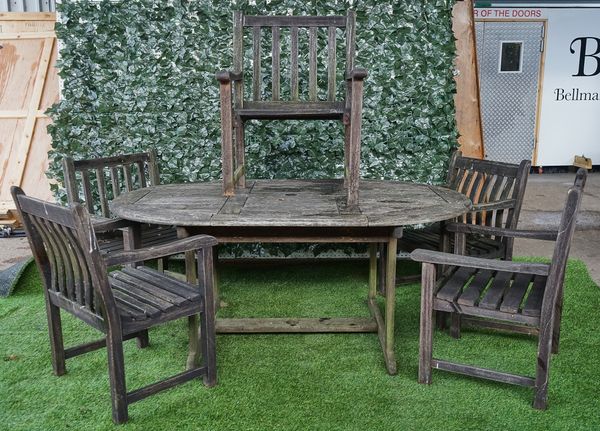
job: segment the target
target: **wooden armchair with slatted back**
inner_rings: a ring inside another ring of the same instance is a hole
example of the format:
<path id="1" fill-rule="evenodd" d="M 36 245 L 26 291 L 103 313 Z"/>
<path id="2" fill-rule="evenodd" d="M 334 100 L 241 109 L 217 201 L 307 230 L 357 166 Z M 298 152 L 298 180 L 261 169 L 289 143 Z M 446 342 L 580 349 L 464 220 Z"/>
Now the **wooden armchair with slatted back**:
<path id="1" fill-rule="evenodd" d="M 244 128 L 247 120 L 288 120 L 292 119 L 309 120 L 341 120 L 345 127 L 345 176 L 344 185 L 347 190 L 347 205 L 354 208 L 358 203 L 363 82 L 367 74 L 365 69 L 355 68 L 355 41 L 356 15 L 354 11 L 348 11 L 347 16 L 248 16 L 237 10 L 233 16 L 233 67 L 231 71 L 219 71 L 216 76 L 220 84 L 222 143 L 223 188 L 225 196 L 234 195 L 236 187 L 245 187 L 245 163 Z M 308 33 L 308 94 L 300 94 L 299 61 L 303 44 L 299 36 Z M 252 88 L 250 101 L 245 98 L 244 54 L 248 45 L 252 48 L 252 69 L 250 79 Z M 267 78 L 261 65 L 263 58 L 261 51 L 263 36 L 271 36 L 271 77 Z M 345 47 L 345 69 L 343 75 L 338 76 L 338 38 Z M 289 40 L 289 65 L 282 66 L 281 43 Z M 282 88 L 282 70 L 290 69 L 289 88 Z M 325 79 L 319 79 L 319 67 L 322 56 L 327 65 Z M 346 82 L 344 94 L 338 94 L 337 83 L 338 78 Z M 327 49 L 322 54 L 318 50 L 320 37 L 327 41 Z M 326 91 L 319 91 L 318 84 L 321 80 L 328 83 Z M 246 33 L 251 34 L 252 44 L 245 45 Z M 320 93 L 326 94 L 322 99 Z"/>
<path id="2" fill-rule="evenodd" d="M 203 378 L 206 386 L 216 385 L 215 320 L 212 266 L 212 248 L 217 242 L 213 237 L 200 235 L 149 248 L 103 255 L 100 251 L 88 212 L 79 204 L 66 208 L 26 196 L 20 188 L 12 187 L 12 195 L 24 227 L 43 282 L 52 358 L 53 372 L 59 376 L 66 373 L 66 360 L 106 346 L 112 402 L 112 417 L 117 424 L 128 420 L 128 405 L 160 391 L 195 378 Z M 133 391 L 126 391 L 123 341 L 133 338 L 140 340 L 140 347 L 147 347 L 147 330 L 153 326 L 188 316 L 190 351 L 188 355 L 187 370 L 175 376 Z M 197 251 L 199 285 L 188 284 L 146 267 L 127 267 L 109 273 L 106 267 L 157 258 L 187 251 Z M 61 310 L 74 316 L 105 334 L 105 338 L 65 349 L 61 325 Z M 199 365 L 199 346 L 203 364 Z"/>
<path id="3" fill-rule="evenodd" d="M 131 249 L 147 246 L 165 244 L 176 239 L 177 235 L 175 228 L 168 226 L 155 226 L 141 225 L 125 220 L 111 217 L 109 205 L 111 200 L 122 193 L 136 189 L 160 184 L 156 150 L 151 150 L 146 153 L 131 154 L 102 158 L 75 160 L 69 157 L 63 158 L 63 167 L 66 190 L 69 204 L 74 205 L 79 203 L 84 204 L 90 214 L 93 214 L 94 227 L 97 233 L 110 232 L 114 235 L 107 235 L 99 240 L 100 249 L 104 254 L 108 254 L 121 251 L 125 248 Z M 164 259 L 160 259 L 159 264 L 162 270 Z"/>
<path id="4" fill-rule="evenodd" d="M 453 221 L 470 225 L 489 226 L 500 228 L 515 229 L 518 223 L 531 163 L 527 159 L 518 164 L 476 159 L 462 156 L 457 150 L 451 158 L 447 176 L 447 187 L 467 195 L 473 203 L 472 211 Z M 510 260 L 512 256 L 514 238 L 485 234 L 472 234 L 465 238 L 466 244 L 456 244 L 466 255 Z M 454 245 L 454 235 L 444 230 L 445 223 L 433 225 L 421 230 L 406 231 L 400 243 L 401 248 L 408 251 L 418 248 L 435 250 L 450 251 Z"/>
<path id="5" fill-rule="evenodd" d="M 562 312 L 565 270 L 587 174 L 585 170 L 579 169 L 573 187 L 569 190 L 558 230 L 522 230 L 454 223 L 450 223 L 446 228 L 460 236 L 476 233 L 484 233 L 514 238 L 528 238 L 555 242 L 551 264 L 519 262 L 483 258 L 419 249 L 412 252 L 411 259 L 423 263 L 420 331 L 419 383 L 431 383 L 432 368 L 508 383 L 534 388 L 533 408 L 546 409 L 551 353 L 558 353 Z M 535 377 L 524 376 L 433 358 L 433 336 L 435 311 L 450 312 L 478 321 L 479 325 L 492 329 L 538 335 L 538 345 Z M 450 268 L 441 279 L 437 280 L 436 266 L 446 266 Z"/>

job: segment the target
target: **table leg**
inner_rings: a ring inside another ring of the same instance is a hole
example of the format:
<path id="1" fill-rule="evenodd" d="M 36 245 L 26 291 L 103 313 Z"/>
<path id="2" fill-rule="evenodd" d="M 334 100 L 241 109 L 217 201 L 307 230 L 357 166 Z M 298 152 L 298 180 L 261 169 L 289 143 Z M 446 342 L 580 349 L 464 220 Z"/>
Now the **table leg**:
<path id="1" fill-rule="evenodd" d="M 388 239 L 385 262 L 380 258 L 379 265 L 386 269 L 383 271 L 385 288 L 385 314 L 383 316 L 376 299 L 377 293 L 377 285 L 376 280 L 370 279 L 368 303 L 369 308 L 377 327 L 378 336 L 383 354 L 388 374 L 393 375 L 397 374 L 397 368 L 394 351 L 394 322 L 395 300 L 395 284 L 396 262 L 397 238 L 392 237 Z M 371 259 L 371 269 L 374 263 Z M 374 288 L 370 287 L 372 280 Z"/>
<path id="2" fill-rule="evenodd" d="M 141 224 L 133 224 L 133 225 L 123 230 L 124 250 L 135 250 L 141 248 Z M 128 266 L 136 267 L 143 264 L 143 262 L 134 262 Z"/>
<path id="3" fill-rule="evenodd" d="M 385 338 L 385 347 L 384 352 L 388 373 L 392 375 L 396 374 L 396 364 L 394 351 L 395 321 L 395 294 L 397 247 L 397 238 L 393 237 L 389 239 L 387 250 L 385 304 L 385 327 L 386 331 Z"/>
<path id="4" fill-rule="evenodd" d="M 188 323 L 189 345 L 187 363 L 187 369 L 192 369 L 198 366 L 200 362 L 200 352 L 199 337 L 197 336 L 200 322 L 197 314 L 188 317 Z M 189 251 L 185 253 L 185 263 L 186 279 L 189 284 L 197 284 L 197 282 L 195 251 Z M 185 227 L 177 227 L 177 234 L 178 238 L 185 238 L 191 236 Z"/>
<path id="5" fill-rule="evenodd" d="M 370 264 L 369 269 L 369 286 L 368 299 L 370 300 L 376 298 L 377 290 L 377 274 L 378 270 L 377 263 L 377 251 L 378 243 L 370 243 L 369 246 L 369 260 Z"/>

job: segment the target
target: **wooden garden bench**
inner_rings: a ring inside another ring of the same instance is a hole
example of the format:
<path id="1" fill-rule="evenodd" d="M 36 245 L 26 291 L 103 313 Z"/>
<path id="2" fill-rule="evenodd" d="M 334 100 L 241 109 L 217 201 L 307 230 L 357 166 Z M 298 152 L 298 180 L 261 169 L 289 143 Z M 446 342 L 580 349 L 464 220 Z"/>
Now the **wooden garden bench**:
<path id="1" fill-rule="evenodd" d="M 128 405 L 155 393 L 192 379 L 202 377 L 206 386 L 216 385 L 215 318 L 213 291 L 212 247 L 218 243 L 213 236 L 196 236 L 153 247 L 104 255 L 100 251 L 88 212 L 79 204 L 66 208 L 25 196 L 21 188 L 13 187 L 12 194 L 43 281 L 54 373 L 59 376 L 66 373 L 65 360 L 106 346 L 112 402 L 112 417 L 117 424 L 128 420 Z M 139 347 L 148 346 L 148 329 L 155 325 L 188 316 L 190 349 L 187 371 L 161 381 L 133 391 L 126 390 L 123 350 L 123 341 L 137 337 Z M 197 285 L 185 283 L 146 267 L 130 268 L 108 272 L 106 267 L 151 259 L 193 250 L 197 253 L 199 281 Z M 64 349 L 60 313 L 61 309 L 106 334 L 107 338 Z M 198 366 L 198 344 L 201 348 L 203 364 Z M 200 336 L 198 332 L 198 314 L 200 319 Z"/>
<path id="2" fill-rule="evenodd" d="M 457 241 L 464 245 L 465 235 L 474 233 L 496 235 L 513 238 L 529 238 L 554 241 L 554 253 L 550 264 L 513 262 L 459 255 L 419 249 L 412 252 L 411 258 L 422 263 L 422 285 L 419 366 L 419 383 L 431 383 L 431 372 L 432 368 L 518 385 L 533 387 L 535 392 L 533 407 L 539 409 L 546 409 L 548 381 L 551 353 L 558 353 L 562 311 L 565 270 L 587 173 L 581 168 L 577 173 L 574 186 L 569 190 L 559 229 L 555 231 L 529 231 L 455 223 L 447 225 L 448 230 L 457 234 Z M 538 347 L 535 378 L 507 373 L 433 358 L 432 352 L 434 319 L 435 311 L 449 312 L 486 322 L 486 327 L 523 333 L 532 333 L 538 335 Z M 451 270 L 436 283 L 436 265 L 450 266 Z"/>
<path id="3" fill-rule="evenodd" d="M 358 200 L 363 83 L 367 70 L 355 67 L 355 11 L 348 11 L 347 16 L 248 16 L 237 10 L 233 16 L 233 66 L 231 71 L 221 71 L 216 74 L 220 87 L 222 142 L 223 190 L 226 196 L 234 195 L 236 187 L 245 188 L 245 165 L 244 128 L 247 120 L 341 120 L 345 127 L 345 186 L 347 190 L 347 206 L 356 207 Z M 299 34 L 308 31 L 308 94 L 301 94 L 299 87 L 299 61 L 302 57 Z M 323 82 L 327 82 L 326 99 L 320 100 L 318 91 L 320 55 L 317 42 L 320 37 L 327 38 L 327 48 L 322 57 L 326 59 L 327 67 Z M 282 65 L 281 58 L 282 40 L 289 34 L 290 51 L 289 78 L 290 88 L 283 92 L 281 74 L 289 65 Z M 271 76 L 266 78 L 262 64 L 262 37 L 267 34 L 271 35 Z M 341 33 L 338 29 L 344 30 L 345 68 L 343 76 L 337 72 L 337 48 Z M 249 45 L 252 49 L 252 69 L 248 81 L 244 72 L 244 55 Z M 339 95 L 336 82 L 341 78 L 346 82 L 344 95 Z M 244 84 L 251 82 L 250 100 L 245 97 Z M 252 43 L 244 43 L 251 33 Z M 266 91 L 268 83 L 270 91 Z"/>
<path id="4" fill-rule="evenodd" d="M 63 160 L 63 165 L 65 184 L 69 205 L 83 203 L 92 217 L 96 233 L 104 233 L 99 239 L 100 250 L 105 254 L 121 252 L 124 248 L 131 249 L 166 244 L 177 239 L 177 233 L 175 228 L 167 226 L 141 225 L 117 218 L 112 218 L 109 206 L 110 201 L 122 193 L 136 189 L 160 184 L 159 171 L 155 149 L 145 153 L 140 153 L 101 158 L 77 160 L 67 157 Z M 160 259 L 159 263 L 161 270 L 164 266 L 164 259 Z M 134 232 L 137 228 L 142 232 Z"/>

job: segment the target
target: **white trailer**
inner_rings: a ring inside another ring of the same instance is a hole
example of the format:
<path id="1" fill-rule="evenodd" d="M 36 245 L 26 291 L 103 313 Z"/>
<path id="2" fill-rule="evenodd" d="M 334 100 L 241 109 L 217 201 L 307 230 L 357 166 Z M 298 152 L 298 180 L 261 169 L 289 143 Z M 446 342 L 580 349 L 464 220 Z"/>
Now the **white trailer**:
<path id="1" fill-rule="evenodd" d="M 488 2 L 478 1 L 475 5 L 476 36 L 480 83 L 481 105 L 485 158 L 516 163 L 525 158 L 531 159 L 533 165 L 539 167 L 572 165 L 576 154 L 591 158 L 594 164 L 600 164 L 600 2 L 523 2 Z"/>

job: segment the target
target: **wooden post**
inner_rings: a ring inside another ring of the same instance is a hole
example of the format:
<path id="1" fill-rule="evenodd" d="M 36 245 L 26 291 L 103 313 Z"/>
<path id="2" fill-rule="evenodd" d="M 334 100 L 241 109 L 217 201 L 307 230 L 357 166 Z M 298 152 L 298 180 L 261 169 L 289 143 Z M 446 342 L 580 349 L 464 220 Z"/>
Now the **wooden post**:
<path id="1" fill-rule="evenodd" d="M 456 66 L 458 73 L 455 78 L 456 84 L 455 106 L 456 110 L 456 121 L 459 134 L 459 144 L 464 156 L 483 159 L 484 155 L 484 149 L 480 108 L 480 100 L 479 79 L 475 35 L 475 27 L 473 7 L 473 0 L 462 0 L 456 2 L 453 11 L 453 29 L 456 40 Z"/>

